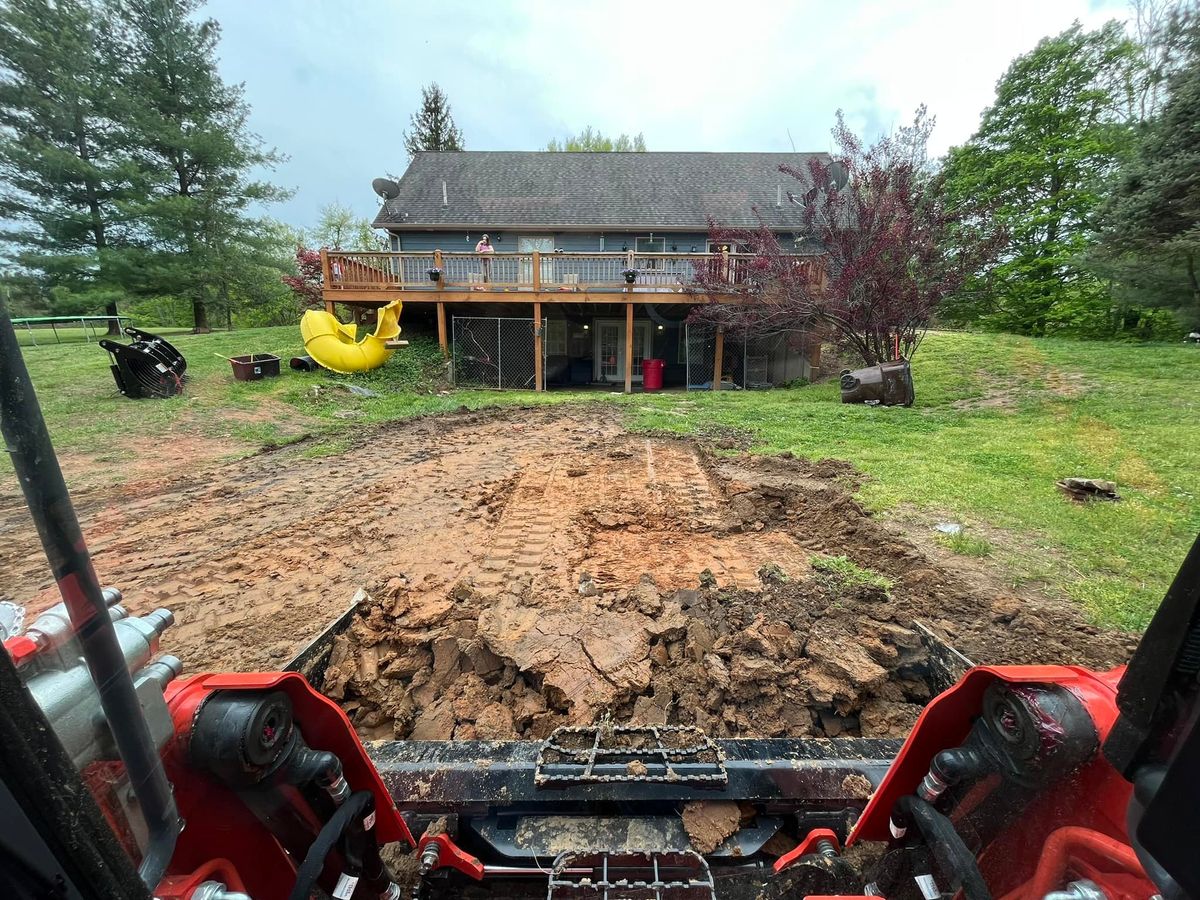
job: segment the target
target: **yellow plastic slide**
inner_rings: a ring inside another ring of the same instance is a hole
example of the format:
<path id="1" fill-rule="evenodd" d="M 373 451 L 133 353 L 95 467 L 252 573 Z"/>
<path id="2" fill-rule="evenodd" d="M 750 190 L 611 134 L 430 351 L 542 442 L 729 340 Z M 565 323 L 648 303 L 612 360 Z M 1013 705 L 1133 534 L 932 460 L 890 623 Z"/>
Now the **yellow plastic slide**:
<path id="1" fill-rule="evenodd" d="M 398 322 L 403 302 L 398 299 L 379 309 L 375 331 L 357 342 L 357 325 L 340 323 L 334 316 L 324 310 L 309 310 L 304 313 L 300 325 L 306 352 L 322 367 L 341 374 L 352 374 L 377 368 L 388 360 L 394 351 L 385 346 L 386 342 L 394 339 L 402 332 Z"/>

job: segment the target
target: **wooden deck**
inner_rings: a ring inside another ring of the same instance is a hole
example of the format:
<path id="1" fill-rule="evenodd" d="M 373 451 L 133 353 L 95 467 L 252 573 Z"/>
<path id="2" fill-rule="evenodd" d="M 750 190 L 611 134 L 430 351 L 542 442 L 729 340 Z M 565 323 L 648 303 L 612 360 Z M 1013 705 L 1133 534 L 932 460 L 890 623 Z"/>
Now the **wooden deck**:
<path id="1" fill-rule="evenodd" d="M 324 280 L 323 297 L 328 308 L 337 302 L 376 307 L 399 297 L 405 302 L 480 303 L 512 302 L 575 303 L 677 302 L 692 304 L 721 301 L 722 293 L 711 291 L 713 281 L 729 283 L 731 295 L 746 280 L 752 255 L 728 253 L 641 254 L 630 252 L 572 253 L 546 253 L 354 252 L 322 251 Z M 704 275 L 711 289 L 702 293 L 695 290 L 699 276 Z M 797 265 L 813 266 L 814 257 L 797 256 Z M 432 268 L 440 269 L 441 277 L 433 281 L 427 272 Z M 622 272 L 630 269 L 636 272 L 633 283 L 628 282 Z M 678 294 L 678 300 L 665 295 Z"/>
<path id="2" fill-rule="evenodd" d="M 512 303 L 531 304 L 533 322 L 542 322 L 542 304 L 625 304 L 625 393 L 632 392 L 634 309 L 638 303 L 679 303 L 693 305 L 731 300 L 749 277 L 752 254 L 720 253 L 645 253 L 623 252 L 573 253 L 524 253 L 386 252 L 347 252 L 322 250 L 323 300 L 332 314 L 337 303 L 376 308 L 398 298 L 405 303 L 436 303 L 439 341 L 443 354 L 449 353 L 445 304 L 451 303 Z M 542 329 L 534 327 L 535 384 L 542 390 Z M 718 388 L 722 366 L 723 334 L 717 333 L 713 386 Z M 818 257 L 796 255 L 796 265 L 806 267 L 814 279 L 820 278 Z M 712 286 L 723 282 L 729 285 L 727 293 Z M 631 283 L 625 276 L 627 269 L 636 272 Z M 441 276 L 431 279 L 429 270 L 436 268 Z M 706 288 L 697 291 L 702 278 Z"/>

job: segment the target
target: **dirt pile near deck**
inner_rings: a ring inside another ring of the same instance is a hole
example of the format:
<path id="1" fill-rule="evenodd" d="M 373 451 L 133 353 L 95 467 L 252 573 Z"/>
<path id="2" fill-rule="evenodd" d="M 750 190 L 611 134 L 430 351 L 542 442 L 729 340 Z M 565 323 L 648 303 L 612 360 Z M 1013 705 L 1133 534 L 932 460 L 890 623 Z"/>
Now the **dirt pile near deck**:
<path id="1" fill-rule="evenodd" d="M 683 516 L 648 516 L 617 495 L 608 503 L 580 504 L 566 523 L 574 541 L 555 535 L 563 550 L 533 571 L 504 581 L 464 579 L 440 597 L 400 575 L 375 583 L 359 617 L 336 644 L 324 691 L 342 702 L 362 734 L 369 738 L 455 739 L 541 738 L 560 725 L 590 723 L 607 715 L 617 722 L 697 725 L 712 736 L 893 736 L 906 734 L 931 692 L 922 675 L 928 658 L 914 623 L 925 623 L 978 661 L 1017 662 L 1052 659 L 1103 665 L 1126 657 L 1127 639 L 1088 627 L 1073 608 L 999 596 L 986 583 L 965 583 L 868 515 L 850 494 L 859 475 L 846 463 L 743 456 L 702 461 L 705 496 L 686 495 L 684 507 L 703 514 L 689 529 Z M 673 545 L 694 545 L 698 536 L 731 558 L 731 548 L 752 537 L 758 559 L 763 548 L 786 547 L 787 566 L 763 565 L 752 579 L 739 570 L 723 583 L 689 557 L 674 556 L 672 573 L 662 575 L 662 560 L 630 585 L 594 568 L 598 544 L 623 572 L 649 547 L 670 555 Z M 810 568 L 809 558 L 842 555 L 893 580 L 890 590 Z M 680 573 L 691 562 L 693 582 L 680 587 Z"/>

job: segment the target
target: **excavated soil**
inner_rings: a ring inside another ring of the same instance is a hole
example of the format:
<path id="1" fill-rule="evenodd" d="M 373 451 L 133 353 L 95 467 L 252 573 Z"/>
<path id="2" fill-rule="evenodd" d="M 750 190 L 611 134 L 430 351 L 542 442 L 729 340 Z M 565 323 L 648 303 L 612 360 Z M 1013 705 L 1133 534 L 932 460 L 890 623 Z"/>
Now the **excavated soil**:
<path id="1" fill-rule="evenodd" d="M 907 733 L 931 691 L 924 678 L 929 658 L 914 624 L 919 621 L 978 662 L 1015 663 L 1052 659 L 1105 667 L 1128 657 L 1130 638 L 1089 627 L 1071 605 L 1006 592 L 986 576 L 942 569 L 898 532 L 875 520 L 851 497 L 860 476 L 847 462 L 747 456 L 720 457 L 687 443 L 617 433 L 583 440 L 548 459 L 546 466 L 481 490 L 475 502 L 499 513 L 481 567 L 445 588 L 403 573 L 375 579 L 352 627 L 337 640 L 325 684 L 366 738 L 463 739 L 542 738 L 558 726 L 598 722 L 697 725 L 713 736 L 899 736 Z M 842 555 L 895 581 L 892 590 L 850 585 L 811 566 L 814 557 Z"/>
<path id="2" fill-rule="evenodd" d="M 978 662 L 1112 664 L 1128 658 L 1130 639 L 1089 626 L 1072 605 L 1013 593 L 970 565 L 946 568 L 860 507 L 851 496 L 860 476 L 847 462 L 716 455 L 693 443 L 628 434 L 610 408 L 588 407 L 456 414 L 378 428 L 335 458 L 309 458 L 302 444 L 207 470 L 76 491 L 75 499 L 102 583 L 121 587 L 133 614 L 167 605 L 178 617 L 162 648 L 183 658 L 188 671 L 276 669 L 341 613 L 359 586 L 369 590 L 348 632 L 338 639 L 325 684 L 366 738 L 536 738 L 563 724 L 615 721 L 697 724 L 713 735 L 902 735 L 930 693 L 921 675 L 925 653 L 913 625 L 921 621 Z M 35 535 L 19 497 L 0 495 L 0 592 L 38 608 L 56 598 Z M 849 586 L 811 566 L 813 558 L 838 554 L 895 580 L 893 590 Z"/>

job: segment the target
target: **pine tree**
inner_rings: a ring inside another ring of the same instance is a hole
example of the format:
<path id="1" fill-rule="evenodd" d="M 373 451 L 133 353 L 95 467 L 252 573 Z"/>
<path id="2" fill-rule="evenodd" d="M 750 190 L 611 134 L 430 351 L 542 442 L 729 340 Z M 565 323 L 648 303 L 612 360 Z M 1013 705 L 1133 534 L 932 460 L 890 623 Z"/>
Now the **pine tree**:
<path id="1" fill-rule="evenodd" d="M 1184 13 L 1170 25 L 1174 35 L 1164 35 L 1164 40 L 1176 40 L 1182 58 L 1167 79 L 1160 114 L 1145 127 L 1136 154 L 1119 172 L 1103 212 L 1104 227 L 1101 250 L 1102 270 L 1115 277 L 1130 299 L 1148 305 L 1172 307 L 1183 312 L 1192 326 L 1200 323 L 1200 117 L 1200 13 Z"/>
<path id="2" fill-rule="evenodd" d="M 2 236 L 15 251 L 14 260 L 24 270 L 39 273 L 60 311 L 117 313 L 120 288 L 117 270 L 130 230 L 120 206 L 137 199 L 140 190 L 131 157 L 134 141 L 120 123 L 127 111 L 126 72 L 114 47 L 115 38 L 90 0 L 10 0 L 0 6 L 0 192 L 0 218 L 7 220 Z"/>
<path id="3" fill-rule="evenodd" d="M 419 151 L 458 151 L 464 149 L 462 133 L 454 123 L 448 99 L 436 82 L 422 88 L 422 102 L 420 110 L 412 114 L 410 121 L 411 131 L 404 132 L 404 140 L 410 159 Z"/>
<path id="4" fill-rule="evenodd" d="M 138 162 L 153 191 L 147 199 L 128 208 L 141 225 L 145 244 L 135 267 L 123 273 L 127 283 L 144 296 L 176 295 L 192 303 L 195 331 L 209 331 L 209 309 L 224 310 L 228 319 L 234 296 L 254 296 L 264 271 L 277 260 L 276 231 L 270 222 L 249 215 L 250 206 L 281 200 L 287 192 L 250 176 L 251 170 L 274 166 L 281 158 L 247 130 L 248 109 L 240 86 L 225 85 L 217 71 L 216 50 L 220 32 L 216 21 L 193 18 L 201 0 L 108 0 L 111 9 L 125 28 L 133 70 L 130 83 L 140 101 L 132 119 L 144 150 Z M 277 271 L 268 280 L 278 284 Z"/>

